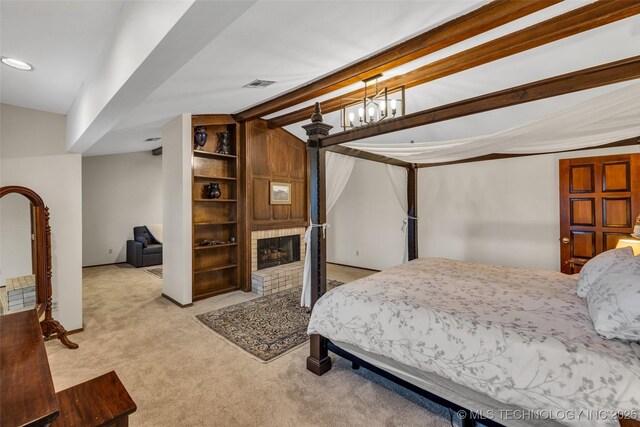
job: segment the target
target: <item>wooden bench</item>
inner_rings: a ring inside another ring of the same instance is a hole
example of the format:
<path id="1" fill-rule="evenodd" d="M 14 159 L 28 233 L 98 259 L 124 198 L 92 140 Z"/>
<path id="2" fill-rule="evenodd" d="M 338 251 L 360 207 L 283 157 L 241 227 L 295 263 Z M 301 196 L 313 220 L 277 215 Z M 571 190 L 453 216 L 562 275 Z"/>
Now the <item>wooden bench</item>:
<path id="1" fill-rule="evenodd" d="M 51 423 L 51 427 L 90 426 L 109 426 L 124 427 L 128 426 L 128 416 L 136 411 L 137 407 L 114 371 L 108 373 L 59 392 L 57 396 L 61 414 Z"/>

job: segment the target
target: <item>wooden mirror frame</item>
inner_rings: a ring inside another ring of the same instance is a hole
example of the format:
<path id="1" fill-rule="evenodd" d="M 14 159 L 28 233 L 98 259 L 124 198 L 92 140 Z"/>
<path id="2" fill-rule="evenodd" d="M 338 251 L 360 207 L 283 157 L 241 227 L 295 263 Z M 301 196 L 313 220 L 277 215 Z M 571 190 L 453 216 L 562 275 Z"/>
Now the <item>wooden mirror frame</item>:
<path id="1" fill-rule="evenodd" d="M 54 335 L 66 346 L 71 349 L 77 349 L 78 345 L 70 341 L 67 337 L 67 332 L 63 326 L 52 317 L 52 284 L 51 279 L 52 275 L 51 250 L 51 231 L 49 223 L 49 210 L 39 195 L 29 188 L 18 186 L 2 186 L 0 190 L 0 198 L 13 193 L 19 194 L 27 198 L 31 203 L 32 207 L 35 243 L 36 305 L 35 309 L 40 318 L 44 313 L 44 318 L 40 323 L 43 336 L 46 340 Z"/>

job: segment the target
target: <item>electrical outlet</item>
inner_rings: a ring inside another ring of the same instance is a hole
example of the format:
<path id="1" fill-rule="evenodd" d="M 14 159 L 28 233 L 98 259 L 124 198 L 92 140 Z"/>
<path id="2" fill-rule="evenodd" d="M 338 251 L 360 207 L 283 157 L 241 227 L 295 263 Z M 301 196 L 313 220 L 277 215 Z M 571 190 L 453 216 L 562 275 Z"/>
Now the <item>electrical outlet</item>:
<path id="1" fill-rule="evenodd" d="M 359 256 L 359 252 L 360 251 L 356 250 L 356 256 Z"/>
<path id="2" fill-rule="evenodd" d="M 52 311 L 57 311 L 58 307 L 58 305 L 57 301 L 52 301 Z"/>
<path id="3" fill-rule="evenodd" d="M 113 253 L 113 250 L 112 249 L 108 249 L 108 253 L 111 254 Z"/>

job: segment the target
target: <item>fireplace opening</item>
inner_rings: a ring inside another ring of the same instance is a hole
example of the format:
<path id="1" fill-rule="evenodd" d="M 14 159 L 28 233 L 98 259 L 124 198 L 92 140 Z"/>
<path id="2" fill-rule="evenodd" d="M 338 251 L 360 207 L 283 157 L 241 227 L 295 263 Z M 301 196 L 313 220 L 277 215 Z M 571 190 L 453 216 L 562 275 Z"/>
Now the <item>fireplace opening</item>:
<path id="1" fill-rule="evenodd" d="M 300 235 L 292 235 L 288 236 L 263 239 L 258 239 L 257 244 L 257 252 L 258 270 L 294 262 L 300 261 Z"/>

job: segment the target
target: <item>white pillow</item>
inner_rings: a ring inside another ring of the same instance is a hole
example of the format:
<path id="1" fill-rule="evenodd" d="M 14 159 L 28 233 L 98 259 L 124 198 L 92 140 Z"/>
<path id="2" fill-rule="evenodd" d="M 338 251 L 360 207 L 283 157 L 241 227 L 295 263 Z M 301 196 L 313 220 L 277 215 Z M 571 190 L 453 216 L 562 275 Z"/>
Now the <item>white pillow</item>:
<path id="1" fill-rule="evenodd" d="M 594 283 L 587 296 L 588 310 L 596 331 L 605 338 L 616 338 L 631 341 L 640 341 L 640 257 L 631 257 L 613 266 Z"/>
<path id="2" fill-rule="evenodd" d="M 632 247 L 623 247 L 604 252 L 589 260 L 583 267 L 580 272 L 577 287 L 577 295 L 582 298 L 586 297 L 590 289 L 598 278 L 599 278 L 610 268 L 615 264 L 626 259 L 635 256 Z"/>

